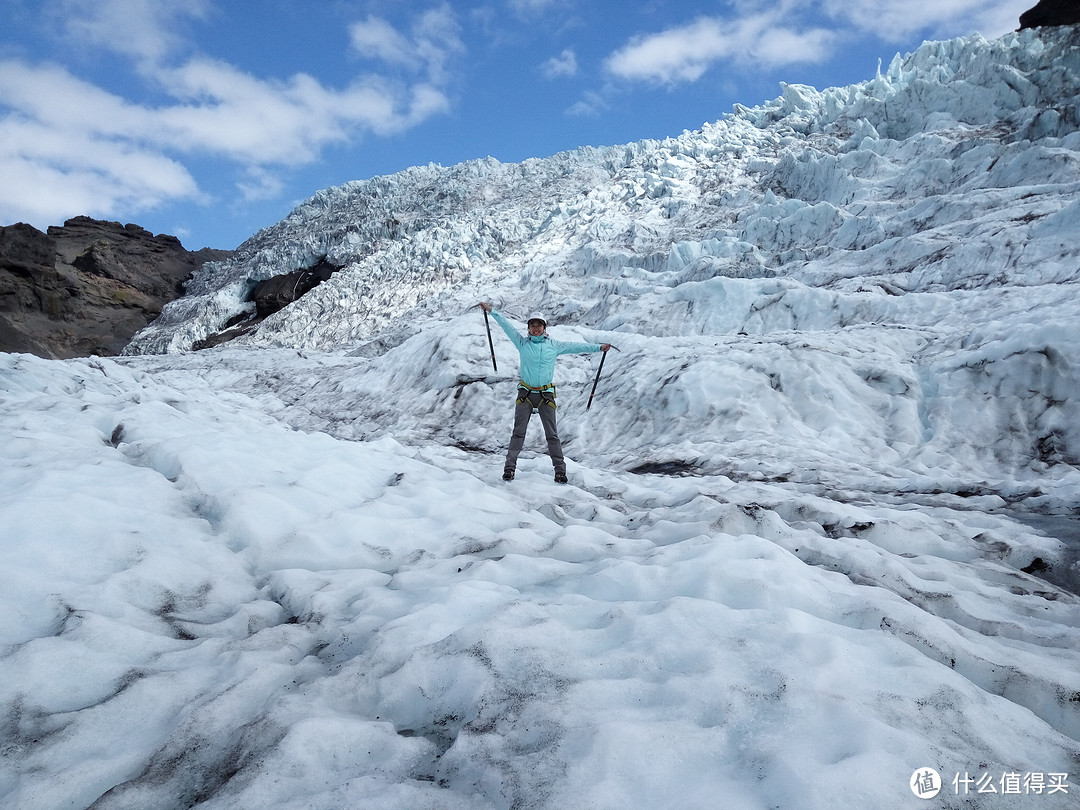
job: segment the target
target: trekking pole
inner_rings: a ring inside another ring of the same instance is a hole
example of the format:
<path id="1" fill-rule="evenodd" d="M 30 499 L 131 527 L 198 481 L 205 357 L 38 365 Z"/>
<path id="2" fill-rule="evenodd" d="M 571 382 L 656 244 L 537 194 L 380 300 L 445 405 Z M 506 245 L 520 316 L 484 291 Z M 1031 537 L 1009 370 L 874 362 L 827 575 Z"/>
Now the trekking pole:
<path id="1" fill-rule="evenodd" d="M 597 372 L 589 399 L 586 408 L 587 412 L 591 408 L 591 404 L 596 392 L 597 386 L 600 378 L 607 352 L 602 352 L 602 357 Z M 611 346 L 612 349 L 619 351 L 616 347 Z"/>
<path id="2" fill-rule="evenodd" d="M 483 308 L 485 323 L 493 367 L 494 371 L 497 372 L 497 365 L 495 355 L 487 310 Z"/>

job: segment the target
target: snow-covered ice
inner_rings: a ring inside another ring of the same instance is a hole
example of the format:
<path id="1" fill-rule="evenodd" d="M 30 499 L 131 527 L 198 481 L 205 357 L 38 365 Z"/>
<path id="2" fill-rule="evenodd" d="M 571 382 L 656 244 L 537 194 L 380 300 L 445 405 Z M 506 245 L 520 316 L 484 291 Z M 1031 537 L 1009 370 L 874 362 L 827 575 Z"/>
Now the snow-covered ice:
<path id="1" fill-rule="evenodd" d="M 121 358 L 48 361 L 24 355 L 0 356 L 0 805 L 22 808 L 731 808 L 1074 807 L 1080 790 L 1080 325 L 1078 34 L 1068 29 L 928 44 L 865 84 L 822 91 L 788 85 L 778 100 L 666 141 L 585 150 L 509 167 L 488 159 L 448 169 L 432 166 L 323 191 L 245 245 L 232 263 L 209 268 Z M 556 381 L 571 484 L 555 485 L 535 423 L 515 481 L 500 480 L 517 364 L 498 331 L 494 373 L 477 301 L 486 298 L 514 317 L 548 311 L 556 338 L 614 342 L 592 409 L 585 411 L 597 356 L 562 357 Z M 311 264 L 325 255 L 345 269 L 241 339 L 205 352 L 185 351 L 243 311 L 253 282 Z M 919 801 L 908 782 L 929 767 L 945 781 L 936 805 Z"/>
<path id="2" fill-rule="evenodd" d="M 513 485 L 502 484 L 497 457 L 441 444 L 403 444 L 388 436 L 360 443 L 287 427 L 288 409 L 259 398 L 257 378 L 281 368 L 347 379 L 348 362 L 231 351 L 216 352 L 206 378 L 189 368 L 149 373 L 136 361 L 5 361 L 3 680 L 6 803 L 21 807 L 566 807 L 702 807 L 906 806 L 910 773 L 926 765 L 944 772 L 1076 773 L 1080 603 L 1075 596 L 1018 569 L 1035 557 L 1058 561 L 1061 545 L 1004 516 L 974 509 L 854 500 L 720 475 L 670 477 L 571 464 L 571 486 L 553 484 L 546 458 L 527 460 Z M 1009 806 L 1066 807 L 1045 794 Z M 493 412 L 492 447 L 505 427 Z"/>

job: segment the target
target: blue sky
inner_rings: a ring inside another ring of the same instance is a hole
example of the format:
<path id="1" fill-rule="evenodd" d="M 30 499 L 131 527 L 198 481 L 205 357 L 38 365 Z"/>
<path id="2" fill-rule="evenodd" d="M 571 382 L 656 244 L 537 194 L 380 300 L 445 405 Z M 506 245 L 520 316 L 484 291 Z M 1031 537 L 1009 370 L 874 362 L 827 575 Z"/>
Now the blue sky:
<path id="1" fill-rule="evenodd" d="M 510 163 L 586 145 L 609 145 L 676 135 L 720 118 L 737 103 L 753 106 L 780 95 L 780 81 L 826 87 L 871 79 L 879 65 L 925 41 L 979 33 L 992 38 L 1013 30 L 1034 0 L 641 0 L 453 0 L 0 0 L 0 224 L 27 222 L 41 229 L 80 214 L 142 225 L 153 232 L 176 234 L 188 248 L 233 248 L 319 189 L 432 162 L 447 165 L 488 155 Z"/>

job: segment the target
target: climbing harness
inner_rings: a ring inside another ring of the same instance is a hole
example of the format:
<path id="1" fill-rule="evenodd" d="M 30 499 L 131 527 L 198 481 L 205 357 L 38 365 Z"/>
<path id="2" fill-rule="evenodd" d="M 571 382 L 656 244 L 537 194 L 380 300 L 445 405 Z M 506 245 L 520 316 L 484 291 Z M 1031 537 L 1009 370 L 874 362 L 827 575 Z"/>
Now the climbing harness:
<path id="1" fill-rule="evenodd" d="M 517 404 L 529 403 L 534 413 L 538 412 L 540 405 L 545 403 L 554 408 L 556 407 L 556 386 L 552 383 L 538 387 L 529 385 L 519 380 Z"/>

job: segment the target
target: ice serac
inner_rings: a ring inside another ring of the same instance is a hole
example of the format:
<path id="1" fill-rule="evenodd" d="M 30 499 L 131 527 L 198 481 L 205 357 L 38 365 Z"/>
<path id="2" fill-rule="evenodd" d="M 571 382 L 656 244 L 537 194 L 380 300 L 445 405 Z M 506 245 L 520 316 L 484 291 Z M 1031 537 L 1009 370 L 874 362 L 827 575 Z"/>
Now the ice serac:
<path id="1" fill-rule="evenodd" d="M 454 311 L 461 290 L 511 285 L 514 297 L 585 325 L 610 325 L 634 302 L 638 278 L 658 278 L 666 288 L 713 279 L 784 277 L 814 288 L 840 292 L 917 293 L 1071 281 L 1076 275 L 1076 250 L 1052 244 L 1063 232 L 1052 227 L 1075 196 L 1077 125 L 1076 29 L 1033 29 L 988 42 L 979 36 L 926 44 L 864 83 L 824 90 L 788 84 L 778 99 L 756 108 L 739 107 L 719 121 L 673 138 L 599 149 L 587 148 L 511 165 L 486 158 L 447 168 L 431 165 L 323 190 L 296 208 L 286 219 L 248 239 L 231 261 L 200 271 L 185 298 L 166 307 L 160 319 L 133 339 L 130 354 L 185 351 L 248 310 L 252 286 L 309 266 L 323 256 L 343 271 L 242 338 L 245 345 L 346 349 L 419 317 L 429 321 Z M 756 307 L 742 316 L 755 321 Z"/>
<path id="2" fill-rule="evenodd" d="M 1079 335 L 1073 312 L 1080 268 L 1075 222 L 1080 221 L 1080 127 L 1077 28 L 1030 29 L 990 41 L 978 36 L 926 44 L 857 85 L 822 90 L 787 84 L 778 98 L 670 139 L 572 151 L 512 165 L 486 158 L 448 168 L 433 165 L 324 190 L 242 245 L 234 259 L 197 273 L 189 291 L 128 346 L 129 353 L 182 352 L 252 309 L 251 289 L 323 259 L 342 269 L 235 341 L 240 346 L 325 350 L 369 358 L 373 383 L 348 392 L 358 436 L 396 433 L 468 445 L 482 434 L 465 380 L 483 380 L 484 370 L 455 349 L 476 326 L 467 310 L 482 296 L 519 318 L 539 308 L 558 326 L 624 349 L 605 386 L 620 404 L 618 429 L 592 438 L 592 450 L 623 466 L 676 463 L 707 471 L 793 478 L 804 468 L 845 477 L 850 465 L 917 470 L 916 489 L 939 489 L 934 470 L 959 464 L 977 492 L 1064 492 L 1064 481 L 1029 486 L 993 484 L 1000 461 L 1031 472 L 1080 459 Z M 787 459 L 748 458 L 749 446 L 790 423 L 801 426 L 808 440 Z M 689 447 L 670 435 L 670 414 L 699 426 Z M 822 426 L 843 423 L 851 435 L 840 451 Z M 669 370 L 642 372 L 659 353 L 668 355 Z"/>

